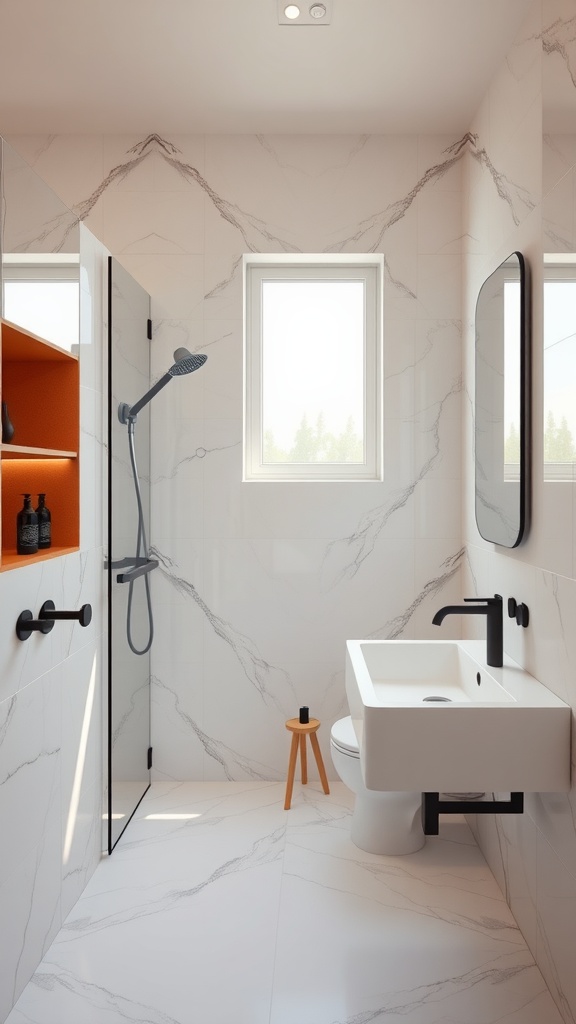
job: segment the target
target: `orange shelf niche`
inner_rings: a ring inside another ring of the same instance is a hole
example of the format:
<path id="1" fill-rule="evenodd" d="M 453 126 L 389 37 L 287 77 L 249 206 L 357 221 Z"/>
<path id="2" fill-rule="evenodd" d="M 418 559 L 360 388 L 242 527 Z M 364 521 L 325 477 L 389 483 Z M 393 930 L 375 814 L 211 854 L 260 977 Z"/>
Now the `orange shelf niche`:
<path id="1" fill-rule="evenodd" d="M 13 444 L 0 444 L 2 550 L 0 571 L 66 554 L 79 548 L 79 381 L 78 357 L 6 321 L 0 320 L 1 387 L 2 399 L 7 402 L 10 417 L 15 429 Z M 18 555 L 16 551 L 16 516 L 23 504 L 22 493 L 31 493 L 34 506 L 39 492 L 46 492 L 46 502 L 52 513 L 52 547 L 33 556 Z"/>
<path id="2" fill-rule="evenodd" d="M 0 443 L 0 458 L 23 458 L 44 457 L 48 458 L 52 457 L 61 458 L 76 458 L 79 452 L 75 451 L 70 451 L 37 447 L 8 444 L 4 444 Z"/>
<path id="3" fill-rule="evenodd" d="M 2 497 L 1 512 L 2 534 L 2 568 L 13 567 L 17 564 L 26 564 L 35 556 L 16 556 L 16 517 L 23 504 L 22 493 L 31 493 L 33 506 L 37 506 L 37 493 L 46 492 L 46 503 L 52 514 L 52 547 L 45 553 L 52 558 L 56 549 L 75 550 L 79 549 L 79 459 L 30 459 L 3 459 L 2 468 Z M 11 557 L 5 562 L 5 554 L 21 561 L 16 563 Z"/>

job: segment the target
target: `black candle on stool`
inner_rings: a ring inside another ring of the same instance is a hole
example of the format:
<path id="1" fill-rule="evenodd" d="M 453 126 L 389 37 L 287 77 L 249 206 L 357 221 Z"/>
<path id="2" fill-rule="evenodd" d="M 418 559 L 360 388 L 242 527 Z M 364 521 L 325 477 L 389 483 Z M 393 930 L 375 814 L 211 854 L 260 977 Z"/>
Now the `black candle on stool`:
<path id="1" fill-rule="evenodd" d="M 299 715 L 299 720 L 300 724 L 309 724 L 309 707 L 305 706 L 300 708 Z"/>

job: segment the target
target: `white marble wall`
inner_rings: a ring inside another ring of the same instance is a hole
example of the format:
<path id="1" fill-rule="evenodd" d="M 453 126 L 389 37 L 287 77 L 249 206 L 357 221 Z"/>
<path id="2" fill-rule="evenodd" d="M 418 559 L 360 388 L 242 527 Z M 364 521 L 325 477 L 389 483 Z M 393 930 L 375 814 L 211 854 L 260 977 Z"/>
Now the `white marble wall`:
<path id="1" fill-rule="evenodd" d="M 152 582 L 158 632 L 153 651 L 153 740 L 156 777 L 183 779 L 278 779 L 285 776 L 288 750 L 284 721 L 305 702 L 322 721 L 321 738 L 327 765 L 330 724 L 346 710 L 343 681 L 345 638 L 356 636 L 438 636 L 430 621 L 437 606 L 460 596 L 460 428 L 461 388 L 460 273 L 463 245 L 461 218 L 461 168 L 467 140 L 435 137 L 193 136 L 151 137 L 59 137 L 12 139 L 22 153 L 153 297 L 153 376 L 170 364 L 177 345 L 207 352 L 209 360 L 200 373 L 175 382 L 158 396 L 152 408 L 152 540 L 162 566 Z M 242 393 L 242 315 L 241 254 L 252 251 L 379 251 L 385 253 L 385 481 L 381 483 L 241 483 Z M 460 627 L 454 618 L 442 628 L 444 637 Z"/>
<path id="2" fill-rule="evenodd" d="M 81 338 L 80 353 L 81 403 L 80 471 L 81 475 L 81 531 L 80 552 L 0 574 L 0 819 L 3 828 L 0 849 L 0 1017 L 3 1021 L 95 869 L 101 850 L 102 673 L 104 646 L 102 547 L 102 245 L 81 227 Z M 53 599 L 57 608 L 77 608 L 85 602 L 92 604 L 93 620 L 84 630 L 72 622 L 59 622 L 48 636 L 34 634 L 25 643 L 17 640 L 14 627 L 19 613 L 28 607 L 36 613 L 45 599 Z"/>
<path id="3" fill-rule="evenodd" d="M 531 267 L 533 298 L 533 503 L 530 532 L 520 547 L 510 552 L 481 541 L 474 525 L 471 415 L 465 415 L 464 525 L 468 556 L 466 577 L 469 593 L 498 592 L 529 604 L 531 619 L 529 629 L 520 629 L 513 620 L 505 620 L 505 650 L 576 709 L 576 650 L 573 625 L 576 613 L 576 564 L 574 556 L 575 489 L 573 482 L 545 480 L 543 470 L 543 409 L 542 252 L 576 252 L 573 203 L 576 163 L 574 128 L 576 121 L 576 50 L 574 40 L 575 10 L 573 0 L 538 0 L 479 110 L 471 128 L 487 158 L 483 161 L 470 158 L 465 175 L 465 228 L 469 241 L 464 274 L 465 379 L 468 395 L 472 394 L 474 338 L 472 323 L 475 298 L 483 278 L 514 249 L 523 251 Z M 573 956 L 576 941 L 576 788 L 569 794 L 528 794 L 523 817 L 477 818 L 474 831 L 567 1023 L 576 1021 L 576 985 Z M 576 398 L 576 381 L 567 381 Z M 491 163 L 500 171 L 495 177 Z"/>

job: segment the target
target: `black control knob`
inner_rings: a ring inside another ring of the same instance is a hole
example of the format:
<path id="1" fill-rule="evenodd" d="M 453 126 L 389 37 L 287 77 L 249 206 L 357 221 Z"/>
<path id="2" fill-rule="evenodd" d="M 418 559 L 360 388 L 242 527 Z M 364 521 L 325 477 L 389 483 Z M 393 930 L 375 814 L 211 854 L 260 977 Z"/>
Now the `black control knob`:
<path id="1" fill-rule="evenodd" d="M 523 603 L 517 603 L 514 597 L 508 599 L 508 616 L 511 618 L 515 618 L 518 625 L 526 628 L 529 624 L 529 610 L 527 605 Z"/>

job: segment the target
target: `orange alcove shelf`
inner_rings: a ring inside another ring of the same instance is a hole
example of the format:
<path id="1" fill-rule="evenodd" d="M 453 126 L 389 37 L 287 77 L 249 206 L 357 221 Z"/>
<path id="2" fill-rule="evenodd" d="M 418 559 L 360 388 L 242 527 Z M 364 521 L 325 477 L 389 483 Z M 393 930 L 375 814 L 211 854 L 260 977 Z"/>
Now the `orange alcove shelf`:
<path id="1" fill-rule="evenodd" d="M 2 535 L 0 572 L 67 553 L 79 549 L 79 366 L 77 357 L 5 321 L 0 321 L 0 343 L 1 367 L 0 390 L 14 428 L 13 442 L 0 444 L 1 531 Z M 33 556 L 18 555 L 16 551 L 16 516 L 22 505 L 24 491 L 31 493 L 34 506 L 39 492 L 46 492 L 46 503 L 52 514 L 52 547 Z"/>

